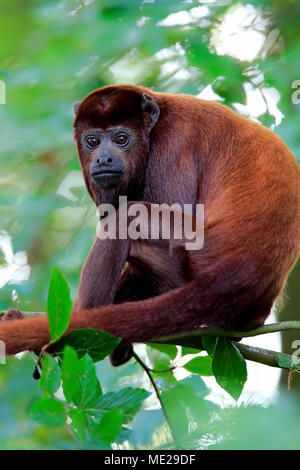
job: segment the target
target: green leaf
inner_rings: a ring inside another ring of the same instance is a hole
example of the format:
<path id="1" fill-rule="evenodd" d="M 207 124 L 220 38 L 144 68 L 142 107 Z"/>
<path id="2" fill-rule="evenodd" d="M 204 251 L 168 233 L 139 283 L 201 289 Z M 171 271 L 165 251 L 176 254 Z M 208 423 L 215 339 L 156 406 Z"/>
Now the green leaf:
<path id="1" fill-rule="evenodd" d="M 165 390 L 161 393 L 161 398 L 165 407 L 171 427 L 176 439 L 180 438 L 188 433 L 189 423 L 187 416 L 187 410 L 184 404 L 180 398 L 181 387 L 177 385 L 169 389 Z"/>
<path id="2" fill-rule="evenodd" d="M 52 271 L 48 294 L 47 305 L 47 312 L 51 337 L 51 342 L 56 342 L 63 334 L 66 330 L 69 322 L 72 305 L 70 297 L 70 290 L 67 281 L 61 272 L 54 265 Z"/>
<path id="3" fill-rule="evenodd" d="M 167 355 L 173 360 L 177 355 L 177 347 L 174 345 L 165 344 L 153 343 L 147 343 L 147 347 L 148 346 L 163 353 Z"/>
<path id="4" fill-rule="evenodd" d="M 155 361 L 153 366 L 153 370 L 152 375 L 154 377 L 165 377 L 168 381 L 169 385 L 173 375 L 173 370 L 168 370 L 171 366 L 171 362 L 169 357 L 164 355 L 165 354 L 159 354 L 159 355 Z M 162 372 L 154 372 L 155 370 L 160 371 L 164 371 Z"/>
<path id="5" fill-rule="evenodd" d="M 212 366 L 212 358 L 209 356 L 199 356 L 194 358 L 183 366 L 185 369 L 193 373 L 195 373 L 206 376 L 210 376 L 213 375 Z"/>
<path id="6" fill-rule="evenodd" d="M 198 423 L 206 421 L 209 417 L 208 408 L 207 406 L 208 402 L 198 395 L 195 392 L 194 388 L 190 385 L 187 384 L 180 381 L 175 387 L 171 389 L 174 395 L 173 399 L 177 402 L 177 406 L 181 405 L 183 407 L 189 411 L 196 419 Z"/>
<path id="7" fill-rule="evenodd" d="M 35 402 L 32 406 L 29 413 L 29 417 L 34 420 L 42 423 L 49 426 L 60 426 L 64 424 L 67 417 L 63 403 L 49 397 L 44 397 Z"/>
<path id="8" fill-rule="evenodd" d="M 115 442 L 119 444 L 123 443 L 125 441 L 129 441 L 131 438 L 133 433 L 132 429 L 129 429 L 124 426 L 122 426 L 120 431 L 116 438 L 115 437 Z"/>
<path id="9" fill-rule="evenodd" d="M 196 374 L 192 374 L 182 380 L 180 380 L 179 384 L 183 384 L 193 388 L 195 396 L 199 396 L 204 397 L 209 394 L 209 390 L 206 385 L 202 378 L 198 375 Z"/>
<path id="10" fill-rule="evenodd" d="M 182 356 L 190 354 L 198 354 L 203 349 L 199 349 L 190 347 L 182 346 Z"/>
<path id="11" fill-rule="evenodd" d="M 68 402 L 72 402 L 74 398 L 78 392 L 78 383 L 79 371 L 80 367 L 79 360 L 75 351 L 71 347 L 67 346 L 64 349 L 64 353 L 62 363 L 62 385 L 65 398 Z"/>
<path id="12" fill-rule="evenodd" d="M 294 363 L 293 362 L 291 357 L 283 353 L 278 353 L 278 363 L 280 367 L 285 368 L 296 370 L 300 370 L 300 366 Z"/>
<path id="13" fill-rule="evenodd" d="M 151 393 L 143 389 L 137 388 L 128 387 L 116 392 L 109 392 L 102 396 L 97 402 L 94 408 L 96 408 L 100 411 L 110 410 L 114 408 L 120 408 L 128 420 L 132 419 L 132 418 L 141 407 L 143 401 L 151 395 Z"/>
<path id="14" fill-rule="evenodd" d="M 100 330 L 94 329 L 83 329 L 79 330 L 76 330 L 65 336 L 58 341 L 55 346 L 55 353 L 57 354 L 61 353 L 66 345 L 71 346 L 76 352 L 79 358 L 87 354 L 96 362 L 103 360 L 107 356 L 112 353 L 112 352 L 121 340 L 118 338 Z"/>
<path id="15" fill-rule="evenodd" d="M 123 422 L 123 416 L 121 408 L 114 408 L 104 414 L 99 425 L 95 429 L 93 434 L 96 436 L 101 438 L 104 442 L 109 443 L 114 442 L 116 438 L 119 434 L 121 430 Z"/>
<path id="16" fill-rule="evenodd" d="M 71 409 L 69 412 L 69 417 L 70 417 L 72 421 L 70 424 L 71 430 L 72 428 L 80 442 L 84 444 L 88 442 L 90 439 L 89 425 L 89 421 L 90 417 L 86 415 L 86 414 L 83 410 L 76 408 L 75 409 Z"/>
<path id="17" fill-rule="evenodd" d="M 43 360 L 42 365 L 42 375 L 40 381 L 40 387 L 46 392 L 50 394 L 54 394 L 57 390 L 60 384 L 61 372 L 60 368 L 56 361 L 50 354 L 46 354 Z"/>
<path id="18" fill-rule="evenodd" d="M 130 424 L 130 428 L 132 432 L 129 438 L 130 443 L 135 447 L 140 446 L 146 446 L 151 440 L 154 432 L 158 428 L 163 424 L 165 424 L 165 419 L 162 411 L 160 407 L 160 409 L 143 409 L 137 413 L 133 420 Z"/>
<path id="19" fill-rule="evenodd" d="M 89 355 L 84 355 L 78 362 L 78 375 L 77 390 L 72 400 L 77 407 L 84 409 L 94 407 L 97 400 L 101 397 L 102 393 L 101 387 L 96 375 L 96 369 L 92 359 Z"/>
<path id="20" fill-rule="evenodd" d="M 280 367 L 285 368 L 292 368 L 293 366 L 292 359 L 284 354 L 278 353 L 278 363 Z"/>
<path id="21" fill-rule="evenodd" d="M 202 335 L 202 343 L 203 347 L 207 352 L 210 356 L 213 356 L 215 349 L 217 338 L 218 337 L 208 335 L 204 335 L 203 337 Z"/>
<path id="22" fill-rule="evenodd" d="M 212 364 L 213 372 L 218 383 L 225 390 L 236 400 L 238 399 L 242 391 L 247 378 L 247 368 L 245 360 L 235 345 L 227 338 L 223 337 L 219 337 L 217 341 Z"/>

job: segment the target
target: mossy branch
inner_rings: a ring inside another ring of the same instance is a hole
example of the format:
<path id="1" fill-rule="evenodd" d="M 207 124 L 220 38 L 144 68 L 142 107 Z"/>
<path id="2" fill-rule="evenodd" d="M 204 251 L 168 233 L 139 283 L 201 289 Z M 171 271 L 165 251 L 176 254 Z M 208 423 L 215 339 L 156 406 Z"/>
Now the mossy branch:
<path id="1" fill-rule="evenodd" d="M 286 321 L 266 325 L 249 331 L 231 331 L 218 328 L 201 328 L 191 332 L 170 337 L 160 338 L 152 342 L 164 344 L 172 344 L 200 349 L 203 349 L 201 339 L 203 335 L 219 337 L 220 336 L 233 338 L 233 342 L 240 351 L 245 359 L 273 367 L 300 370 L 300 364 L 295 364 L 291 355 L 284 353 L 247 345 L 245 344 L 234 341 L 234 339 L 240 339 L 248 337 L 252 337 L 265 334 L 291 330 L 300 330 L 300 321 Z"/>

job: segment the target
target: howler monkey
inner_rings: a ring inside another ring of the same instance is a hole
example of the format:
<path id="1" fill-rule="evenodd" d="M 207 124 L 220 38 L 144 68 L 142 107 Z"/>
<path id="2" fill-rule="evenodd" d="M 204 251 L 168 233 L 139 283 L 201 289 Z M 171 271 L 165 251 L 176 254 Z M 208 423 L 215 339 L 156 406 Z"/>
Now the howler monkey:
<path id="1" fill-rule="evenodd" d="M 171 234 L 170 239 L 163 239 L 160 232 L 157 239 L 123 239 L 118 232 L 116 238 L 96 239 L 82 270 L 78 297 L 72 312 L 68 331 L 87 327 L 101 329 L 124 339 L 124 348 L 112 358 L 114 363 L 123 362 L 126 350 L 130 358 L 130 344 L 189 331 L 202 326 L 215 326 L 240 330 L 253 328 L 263 324 L 282 289 L 289 271 L 296 260 L 300 249 L 300 179 L 298 166 L 294 156 L 280 138 L 263 126 L 245 118 L 223 105 L 189 96 L 158 93 L 137 86 L 121 85 L 102 88 L 91 93 L 75 106 L 74 134 L 86 187 L 96 205 L 111 203 L 118 211 L 115 219 L 120 218 L 119 196 L 127 196 L 129 209 L 134 202 L 143 202 L 146 209 L 145 223 L 153 207 L 165 203 L 164 211 L 174 220 L 174 213 L 166 206 L 190 204 L 193 209 L 191 216 L 195 217 L 195 205 L 204 204 L 204 244 L 200 250 L 187 250 L 185 235 L 180 241 Z M 49 341 L 48 317 L 42 315 L 31 319 L 15 319 L 0 323 L 0 339 L 5 341 L 8 354 L 38 349 Z"/>

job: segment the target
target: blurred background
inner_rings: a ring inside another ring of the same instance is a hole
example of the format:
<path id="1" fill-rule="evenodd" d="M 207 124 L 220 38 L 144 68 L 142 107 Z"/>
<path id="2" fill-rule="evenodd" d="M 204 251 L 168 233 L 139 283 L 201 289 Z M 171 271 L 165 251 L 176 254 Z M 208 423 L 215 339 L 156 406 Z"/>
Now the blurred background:
<path id="1" fill-rule="evenodd" d="M 253 0 L 236 2 L 229 0 L 183 1 L 151 0 L 0 0 L 0 310 L 12 306 L 28 311 L 44 311 L 51 269 L 55 263 L 66 275 L 75 300 L 81 267 L 96 234 L 96 211 L 85 189 L 72 138 L 73 104 L 92 90 L 110 84 L 129 83 L 150 87 L 157 91 L 193 94 L 205 99 L 220 101 L 242 114 L 267 126 L 282 137 L 300 161 L 300 77 L 300 34 L 299 29 L 300 3 L 296 0 Z M 32 361 L 26 356 L 21 359 L 11 359 L 6 366 L 0 364 L 0 448 L 56 447 L 60 435 L 50 436 L 48 431 L 25 418 L 29 405 L 39 394 L 39 389 L 31 377 Z M 287 376 L 277 370 L 249 363 L 249 379 L 241 399 L 271 406 L 278 400 L 279 386 L 287 388 Z M 300 319 L 300 267 L 299 263 L 289 280 L 284 297 L 271 320 Z M 247 343 L 290 353 L 292 341 L 299 338 L 293 333 L 285 333 L 282 338 L 276 333 Z M 212 400 L 224 406 L 228 403 L 213 379 L 208 379 Z M 102 377 L 117 381 L 123 373 L 102 365 Z M 295 375 L 289 396 L 299 401 L 300 381 Z"/>

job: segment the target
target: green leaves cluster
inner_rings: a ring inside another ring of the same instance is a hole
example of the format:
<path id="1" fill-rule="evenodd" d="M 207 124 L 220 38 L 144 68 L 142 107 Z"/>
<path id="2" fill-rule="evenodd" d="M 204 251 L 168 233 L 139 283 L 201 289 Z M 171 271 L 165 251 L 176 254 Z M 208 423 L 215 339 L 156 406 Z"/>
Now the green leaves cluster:
<path id="1" fill-rule="evenodd" d="M 238 399 L 242 391 L 247 378 L 247 369 L 245 360 L 235 345 L 227 337 L 222 337 L 202 336 L 202 344 L 210 356 L 204 357 L 199 356 L 193 359 L 185 365 L 186 369 L 192 372 L 197 372 L 203 375 L 214 375 L 218 384 L 236 400 Z"/>
<path id="2" fill-rule="evenodd" d="M 47 312 L 49 320 L 52 343 L 60 339 L 55 346 L 56 358 L 48 354 L 44 355 L 41 362 L 42 370 L 40 385 L 44 392 L 44 396 L 33 404 L 29 414 L 30 418 L 48 426 L 60 426 L 65 425 L 73 435 L 78 445 L 91 447 L 106 448 L 110 446 L 111 442 L 122 442 L 127 439 L 130 432 L 126 425 L 131 420 L 141 407 L 142 403 L 150 394 L 145 389 L 128 387 L 104 394 L 98 379 L 94 362 L 100 361 L 110 354 L 121 340 L 99 330 L 88 329 L 75 331 L 66 336 L 61 338 L 66 330 L 69 322 L 71 307 L 68 284 L 60 271 L 55 266 L 52 271 L 47 304 Z"/>
<path id="3" fill-rule="evenodd" d="M 87 354 L 79 358 L 75 350 L 69 346 L 65 346 L 61 360 L 56 359 L 47 354 L 44 358 L 42 364 L 42 374 L 40 385 L 44 392 L 44 396 L 33 404 L 29 414 L 30 418 L 48 426 L 67 426 L 74 436 L 78 445 L 82 447 L 109 448 L 112 442 L 122 442 L 128 438 L 130 431 L 126 426 L 132 419 L 150 393 L 140 388 L 126 387 L 116 392 L 103 393 L 100 383 L 97 377 L 95 365 L 91 357 Z M 109 353 L 115 347 L 113 342 Z"/>
<path id="4" fill-rule="evenodd" d="M 177 347 L 170 345 L 149 343 L 148 356 L 153 366 L 152 373 L 161 387 L 161 397 L 175 441 L 181 446 L 190 445 L 191 439 L 205 439 L 205 431 L 212 426 L 217 407 L 207 399 L 209 391 L 201 376 L 214 376 L 219 385 L 236 400 L 239 398 L 247 378 L 246 362 L 236 347 L 228 338 L 220 338 L 205 336 L 201 338 L 204 351 L 199 355 L 201 351 L 197 349 L 186 347 L 181 347 L 181 357 L 177 358 Z M 177 359 L 182 363 L 182 367 L 192 374 L 181 380 L 177 380 L 175 367 Z M 206 349 L 208 355 L 202 355 Z"/>
<path id="5" fill-rule="evenodd" d="M 218 384 L 236 400 L 238 399 L 242 391 L 247 378 L 247 369 L 245 360 L 236 346 L 228 338 L 224 337 L 203 336 L 201 339 L 203 349 L 207 351 L 208 355 L 199 355 L 200 350 L 186 347 L 182 347 L 182 357 L 191 354 L 195 355 L 183 365 L 184 369 L 194 374 L 198 374 L 202 376 L 214 376 Z M 169 356 L 169 360 L 160 358 L 155 360 L 154 370 L 161 369 L 165 370 L 171 367 L 172 363 L 176 355 L 173 348 L 177 347 L 170 345 L 156 344 L 148 343 L 151 347 L 164 353 Z M 163 375 L 157 373 L 154 375 Z"/>

